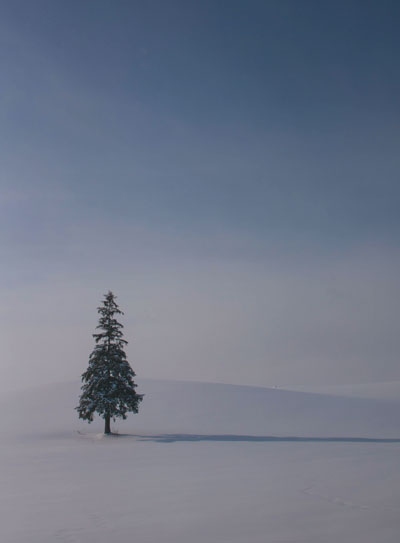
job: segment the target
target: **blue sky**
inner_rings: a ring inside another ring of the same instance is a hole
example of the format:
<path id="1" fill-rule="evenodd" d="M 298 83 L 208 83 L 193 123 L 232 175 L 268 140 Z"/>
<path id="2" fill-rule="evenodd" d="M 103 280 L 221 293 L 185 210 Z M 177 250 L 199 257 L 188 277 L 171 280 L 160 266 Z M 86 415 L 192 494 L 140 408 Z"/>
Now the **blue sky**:
<path id="1" fill-rule="evenodd" d="M 126 332 L 133 367 L 144 376 L 269 384 L 339 383 L 400 379 L 397 306 L 400 265 L 399 242 L 399 37 L 400 6 L 394 1 L 146 1 L 68 1 L 0 2 L 0 116 L 0 217 L 2 320 L 4 372 L 13 384 L 75 377 L 83 371 L 92 345 L 91 335 L 97 320 L 95 309 L 104 291 L 115 291 L 126 314 Z"/>

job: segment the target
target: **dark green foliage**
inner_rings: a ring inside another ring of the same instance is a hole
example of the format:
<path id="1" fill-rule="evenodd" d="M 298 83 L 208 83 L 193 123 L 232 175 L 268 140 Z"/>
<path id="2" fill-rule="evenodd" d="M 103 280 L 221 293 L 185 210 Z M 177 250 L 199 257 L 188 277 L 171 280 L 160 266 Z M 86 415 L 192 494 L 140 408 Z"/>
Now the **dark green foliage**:
<path id="1" fill-rule="evenodd" d="M 80 418 L 91 422 L 95 412 L 105 419 L 105 433 L 110 433 L 110 419 L 120 418 L 126 419 L 128 412 L 137 413 L 143 396 L 135 391 L 136 385 L 134 381 L 135 374 L 127 360 L 124 348 L 127 343 L 123 338 L 122 325 L 116 320 L 115 315 L 123 314 L 116 303 L 114 294 L 110 291 L 105 295 L 102 306 L 98 307 L 98 312 L 101 316 L 97 328 L 101 332 L 93 334 L 96 345 L 89 358 L 89 364 L 87 369 L 82 375 L 82 392 L 77 410 Z"/>

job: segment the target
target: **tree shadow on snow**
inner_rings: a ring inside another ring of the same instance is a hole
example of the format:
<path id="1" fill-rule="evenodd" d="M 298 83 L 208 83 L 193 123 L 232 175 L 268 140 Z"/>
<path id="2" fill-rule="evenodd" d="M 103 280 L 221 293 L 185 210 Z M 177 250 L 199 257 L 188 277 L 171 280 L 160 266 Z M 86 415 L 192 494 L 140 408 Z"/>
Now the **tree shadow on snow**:
<path id="1" fill-rule="evenodd" d="M 356 437 L 332 437 L 288 436 L 265 436 L 243 435 L 219 434 L 221 435 L 195 434 L 163 434 L 151 435 L 117 434 L 121 437 L 133 437 L 145 441 L 151 441 L 159 443 L 192 442 L 210 441 L 217 442 L 252 442 L 256 443 L 263 442 L 311 442 L 330 443 L 334 442 L 353 443 L 400 443 L 400 438 L 378 438 Z"/>

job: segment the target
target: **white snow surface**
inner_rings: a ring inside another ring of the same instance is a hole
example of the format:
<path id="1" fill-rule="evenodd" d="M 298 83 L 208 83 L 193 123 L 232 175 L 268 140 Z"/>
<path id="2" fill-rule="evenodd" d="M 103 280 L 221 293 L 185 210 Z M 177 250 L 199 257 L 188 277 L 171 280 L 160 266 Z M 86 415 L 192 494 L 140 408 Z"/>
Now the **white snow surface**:
<path id="1" fill-rule="evenodd" d="M 17 392 L 1 400 L 4 427 L 0 449 L 0 540 L 5 543 L 123 543 L 134 541 L 145 543 L 338 543 L 397 543 L 400 539 L 400 396 L 392 385 L 386 397 L 382 386 L 376 394 L 372 385 L 359 397 L 340 395 L 230 385 L 140 380 L 138 392 L 146 394 L 139 413 L 113 425 L 119 435 L 103 436 L 101 419 L 89 425 L 78 420 L 74 410 L 79 394 L 79 383 L 67 383 Z"/>

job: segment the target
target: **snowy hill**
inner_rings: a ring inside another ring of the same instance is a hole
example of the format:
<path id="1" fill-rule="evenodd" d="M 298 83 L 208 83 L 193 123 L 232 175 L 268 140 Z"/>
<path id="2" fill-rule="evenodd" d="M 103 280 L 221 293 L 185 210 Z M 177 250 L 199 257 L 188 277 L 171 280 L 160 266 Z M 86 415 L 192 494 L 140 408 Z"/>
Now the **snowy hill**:
<path id="1" fill-rule="evenodd" d="M 386 401 L 400 401 L 400 381 L 365 383 L 360 384 L 312 387 L 306 387 L 308 386 L 289 388 L 293 391 L 297 390 L 297 391 L 317 393 L 327 395 L 344 396 L 358 398 L 374 399 Z"/>
<path id="2" fill-rule="evenodd" d="M 372 437 L 395 438 L 400 436 L 400 420 L 398 406 L 393 405 L 393 386 L 388 400 L 381 394 L 380 399 L 372 398 L 344 397 L 336 395 L 267 388 L 206 383 L 142 380 L 139 384 L 139 391 L 146 395 L 138 415 L 131 415 L 128 420 L 115 423 L 112 427 L 118 432 L 138 434 L 165 433 L 212 433 L 271 436 L 346 437 Z M 79 421 L 74 408 L 78 400 L 80 384 L 76 382 L 44 386 L 17 393 L 9 399 L 10 407 L 6 409 L 9 414 L 6 423 L 9 432 L 16 434 L 53 432 L 69 435 L 76 431 L 88 433 L 102 431 L 103 421 L 98 420 L 91 424 Z"/>
<path id="3" fill-rule="evenodd" d="M 371 384 L 361 397 L 217 384 L 140 380 L 138 390 L 146 395 L 139 414 L 113 425 L 119 436 L 103 437 L 101 419 L 89 425 L 78 420 L 74 410 L 79 394 L 79 383 L 65 383 L 17 392 L 0 401 L 2 412 L 6 414 L 0 451 L 1 472 L 0 491 L 3 541 L 10 543 L 109 543 L 121 543 L 137 539 L 150 542 L 199 543 L 285 542 L 332 543 L 340 539 L 349 543 L 397 543 L 400 526 L 400 399 L 396 396 L 394 386 L 380 387 L 377 393 Z"/>

